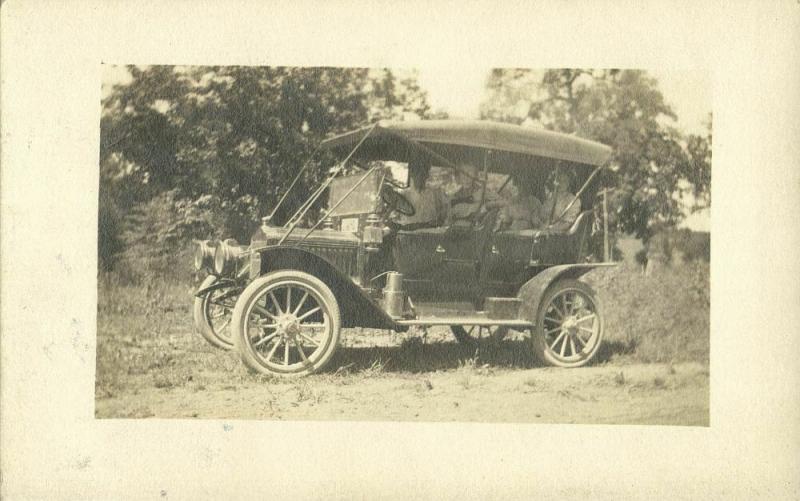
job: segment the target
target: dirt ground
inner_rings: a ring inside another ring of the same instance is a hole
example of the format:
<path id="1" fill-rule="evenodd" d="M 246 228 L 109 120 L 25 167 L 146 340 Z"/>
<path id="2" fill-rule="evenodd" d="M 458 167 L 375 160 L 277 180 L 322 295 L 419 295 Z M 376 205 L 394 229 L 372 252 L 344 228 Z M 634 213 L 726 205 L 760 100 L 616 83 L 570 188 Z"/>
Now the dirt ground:
<path id="1" fill-rule="evenodd" d="M 476 352 L 468 351 L 451 340 L 447 332 L 402 334 L 345 330 L 343 344 L 325 373 L 289 380 L 249 374 L 235 354 L 210 347 L 186 326 L 160 333 L 158 337 L 134 339 L 124 336 L 103 336 L 102 324 L 98 332 L 98 375 L 96 387 L 96 417 L 101 418 L 208 418 L 231 419 L 447 421 L 574 423 L 655 424 L 709 426 L 709 375 L 707 365 L 693 362 L 674 364 L 628 364 L 619 361 L 578 369 L 561 369 L 537 366 L 530 357 L 523 339 L 484 346 Z"/>

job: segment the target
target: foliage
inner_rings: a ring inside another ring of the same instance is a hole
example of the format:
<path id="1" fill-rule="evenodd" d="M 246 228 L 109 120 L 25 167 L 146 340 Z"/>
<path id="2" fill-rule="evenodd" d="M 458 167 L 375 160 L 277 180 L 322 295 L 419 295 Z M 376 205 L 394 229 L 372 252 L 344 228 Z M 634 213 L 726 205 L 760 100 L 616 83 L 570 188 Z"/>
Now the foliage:
<path id="1" fill-rule="evenodd" d="M 122 216 L 111 198 L 106 191 L 101 191 L 99 199 L 98 218 L 98 265 L 101 271 L 107 271 L 113 268 L 117 259 L 119 252 L 123 250 L 123 242 L 119 234 L 119 229 L 121 225 Z"/>
<path id="2" fill-rule="evenodd" d="M 382 119 L 402 119 L 407 113 L 423 118 L 431 118 L 432 113 L 426 95 L 417 82 L 417 72 L 412 72 L 405 76 L 398 77 L 395 71 L 384 69 L 377 73 L 367 88 L 369 92 L 368 107 L 371 121 Z"/>
<path id="3" fill-rule="evenodd" d="M 682 229 L 673 229 L 660 232 L 652 236 L 647 246 L 647 251 L 648 255 L 652 255 L 656 254 L 664 256 L 665 259 L 674 263 L 694 261 L 698 260 L 710 262 L 710 233 L 706 232 L 696 232 L 683 227 Z"/>
<path id="4" fill-rule="evenodd" d="M 646 276 L 632 267 L 623 266 L 594 270 L 585 278 L 599 293 L 606 315 L 607 350 L 615 356 L 645 362 L 707 361 L 709 353 L 710 305 L 709 264 L 701 260 L 680 265 L 675 263 L 662 273 L 652 276 Z"/>
<path id="5" fill-rule="evenodd" d="M 425 117 L 429 112 L 425 93 L 417 86 L 415 73 L 361 68 L 212 67 L 130 66 L 131 83 L 116 86 L 104 101 L 101 121 L 100 176 L 102 239 L 103 252 L 112 254 L 119 250 L 116 241 L 131 246 L 138 242 L 158 243 L 164 235 L 175 235 L 185 245 L 188 238 L 212 237 L 210 221 L 213 216 L 223 234 L 246 242 L 261 216 L 268 214 L 324 136 L 351 129 L 381 118 L 401 119 L 410 114 Z M 286 218 L 325 174 L 330 162 L 317 155 L 276 218 Z M 115 214 L 122 214 L 129 228 L 138 224 L 139 233 L 155 232 L 149 240 L 128 232 L 126 237 L 115 232 Z M 172 212 L 175 220 L 157 217 L 160 210 Z M 200 213 L 192 212 L 193 208 L 203 208 Z"/>
<path id="6" fill-rule="evenodd" d="M 178 191 L 174 189 L 159 194 L 147 201 L 131 207 L 119 227 L 120 233 L 118 238 L 126 244 L 115 257 L 116 268 L 124 278 L 135 283 L 143 279 L 155 279 L 159 276 L 184 279 L 190 275 L 189 268 L 186 264 L 191 261 L 191 255 L 194 249 L 186 244 L 196 235 L 204 235 L 220 238 L 218 231 L 219 217 L 211 208 L 216 205 L 212 196 L 204 196 L 194 201 L 178 198 Z"/>
<path id="7" fill-rule="evenodd" d="M 711 205 L 711 188 L 712 140 L 712 115 L 709 114 L 706 124 L 707 131 L 705 136 L 692 135 L 688 135 L 686 139 L 689 164 L 686 174 L 687 180 L 691 185 L 693 189 L 692 194 L 695 199 L 695 203 L 692 209 L 697 210 Z"/>
<path id="8" fill-rule="evenodd" d="M 674 232 L 672 236 L 671 257 L 675 257 L 677 250 L 681 253 L 684 261 L 693 261 L 698 260 L 710 262 L 710 233 L 706 232 L 696 232 L 683 228 Z"/>
<path id="9" fill-rule="evenodd" d="M 543 73 L 520 69 L 494 69 L 487 83 L 488 97 L 481 107 L 482 118 L 538 126 L 592 139 L 612 146 L 614 151 L 605 183 L 616 188 L 609 196 L 610 220 L 618 230 L 646 239 L 651 235 L 654 227 L 676 225 L 684 216 L 683 198 L 688 190 L 694 197 L 694 209 L 710 203 L 711 138 L 709 117 L 708 137 L 692 136 L 685 138 L 675 127 L 668 125 L 677 118 L 658 88 L 657 81 L 640 70 L 614 70 L 572 69 L 548 70 Z"/>

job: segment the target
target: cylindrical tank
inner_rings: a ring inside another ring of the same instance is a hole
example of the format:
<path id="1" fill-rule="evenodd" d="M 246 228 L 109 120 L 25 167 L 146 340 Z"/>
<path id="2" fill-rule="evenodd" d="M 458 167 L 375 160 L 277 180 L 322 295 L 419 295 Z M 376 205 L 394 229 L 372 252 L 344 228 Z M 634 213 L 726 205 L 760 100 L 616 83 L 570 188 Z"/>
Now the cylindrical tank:
<path id="1" fill-rule="evenodd" d="M 403 290 L 403 274 L 396 272 L 387 272 L 386 285 L 383 291 L 383 296 L 384 308 L 388 315 L 394 318 L 402 317 L 404 310 L 405 298 L 405 294 Z"/>

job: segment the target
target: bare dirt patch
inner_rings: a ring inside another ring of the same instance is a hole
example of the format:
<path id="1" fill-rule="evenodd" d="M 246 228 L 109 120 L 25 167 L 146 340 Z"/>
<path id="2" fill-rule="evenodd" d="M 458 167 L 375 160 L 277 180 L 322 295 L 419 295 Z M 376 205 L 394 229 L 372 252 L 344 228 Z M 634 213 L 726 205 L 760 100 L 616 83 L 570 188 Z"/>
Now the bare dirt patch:
<path id="1" fill-rule="evenodd" d="M 328 372 L 298 379 L 286 380 L 250 374 L 243 367 L 235 354 L 205 346 L 202 339 L 183 329 L 180 335 L 166 336 L 165 342 L 141 347 L 151 355 L 138 357 L 133 345 L 126 348 L 134 365 L 129 366 L 123 379 L 97 386 L 96 416 L 100 418 L 208 418 L 231 419 L 451 421 L 708 425 L 708 371 L 702 363 L 605 365 L 570 370 L 537 367 L 527 354 L 524 341 L 509 341 L 496 345 L 488 345 L 474 353 L 447 339 L 444 330 L 429 335 L 345 331 L 345 342 Z"/>
<path id="2" fill-rule="evenodd" d="M 264 383 L 248 382 L 236 385 L 213 383 L 209 386 L 193 384 L 162 388 L 145 384 L 133 393 L 97 400 L 97 417 L 217 418 L 225 419 L 456 421 L 508 422 L 708 425 L 708 374 L 697 364 L 687 364 L 672 368 L 658 365 L 607 366 L 568 371 L 543 368 L 524 370 L 453 370 L 421 375 L 404 374 L 354 378 L 340 377 L 313 377 L 291 382 Z"/>

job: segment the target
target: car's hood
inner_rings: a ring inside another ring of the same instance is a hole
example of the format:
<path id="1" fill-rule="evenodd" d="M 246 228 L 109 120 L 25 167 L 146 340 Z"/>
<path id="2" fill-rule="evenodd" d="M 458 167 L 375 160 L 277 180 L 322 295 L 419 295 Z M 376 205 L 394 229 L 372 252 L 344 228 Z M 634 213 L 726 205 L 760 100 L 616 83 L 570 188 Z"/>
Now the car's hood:
<path id="1" fill-rule="evenodd" d="M 358 245 L 359 241 L 358 237 L 350 233 L 327 229 L 316 229 L 308 236 L 309 229 L 299 227 L 294 229 L 283 245 L 296 245 L 302 241 L 302 243 L 315 245 L 324 244 L 352 246 Z M 255 246 L 272 245 L 277 244 L 288 232 L 288 228 L 278 227 L 265 227 L 261 226 L 254 234 L 251 239 L 251 247 Z"/>

